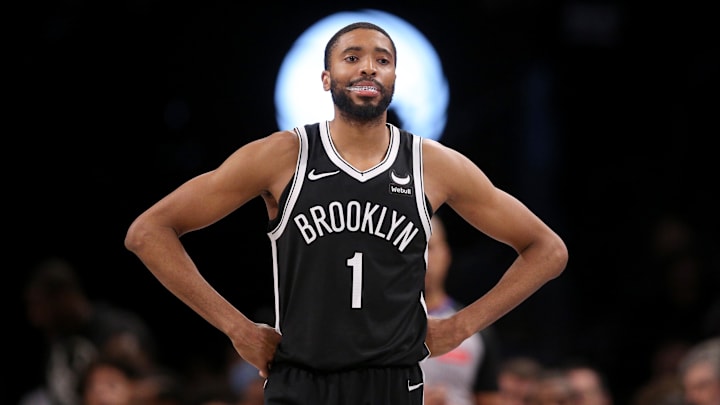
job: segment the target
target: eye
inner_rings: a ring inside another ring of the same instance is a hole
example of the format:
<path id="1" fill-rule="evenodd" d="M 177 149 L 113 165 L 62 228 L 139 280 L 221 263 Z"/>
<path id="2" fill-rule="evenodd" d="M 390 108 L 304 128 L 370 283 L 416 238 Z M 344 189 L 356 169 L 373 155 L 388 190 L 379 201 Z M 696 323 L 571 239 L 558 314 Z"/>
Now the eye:
<path id="1" fill-rule="evenodd" d="M 350 55 L 352 56 L 349 56 L 345 57 L 345 60 L 349 62 L 354 62 L 358 60 L 358 57 L 354 56 Z"/>
<path id="2" fill-rule="evenodd" d="M 379 61 L 378 62 L 383 65 L 386 65 L 390 63 L 391 62 L 387 59 L 385 58 L 381 58 L 377 60 Z"/>

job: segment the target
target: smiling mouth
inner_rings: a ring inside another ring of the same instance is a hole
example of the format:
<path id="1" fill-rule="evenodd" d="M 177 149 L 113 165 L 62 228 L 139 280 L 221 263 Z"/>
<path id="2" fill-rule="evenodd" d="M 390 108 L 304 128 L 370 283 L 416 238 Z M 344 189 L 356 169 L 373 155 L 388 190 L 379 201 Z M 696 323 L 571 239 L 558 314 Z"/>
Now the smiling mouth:
<path id="1" fill-rule="evenodd" d="M 351 86 L 347 88 L 347 89 L 351 91 L 378 91 L 378 88 L 373 86 Z"/>

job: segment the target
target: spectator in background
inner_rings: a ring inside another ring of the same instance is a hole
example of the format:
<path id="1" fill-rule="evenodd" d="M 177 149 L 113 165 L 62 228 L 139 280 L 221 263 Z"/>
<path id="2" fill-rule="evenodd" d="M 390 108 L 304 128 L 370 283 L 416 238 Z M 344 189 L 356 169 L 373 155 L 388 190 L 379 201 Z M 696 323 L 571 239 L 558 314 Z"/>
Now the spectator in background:
<path id="1" fill-rule="evenodd" d="M 92 302 L 84 291 L 73 266 L 62 258 L 50 258 L 40 262 L 33 268 L 24 292 L 27 319 L 31 325 L 42 333 L 44 338 L 44 379 L 37 388 L 25 394 L 20 400 L 20 405 L 75 405 L 79 404 L 78 388 L 81 377 L 89 366 L 102 352 L 134 362 L 139 367 L 150 367 L 154 362 L 154 343 L 152 333 L 144 321 L 133 313 L 104 303 Z"/>
<path id="2" fill-rule="evenodd" d="M 657 342 L 651 352 L 649 366 L 650 366 L 648 379 L 636 388 L 631 397 L 632 405 L 667 405 L 682 404 L 682 387 L 677 374 L 679 362 L 691 347 L 691 343 L 684 339 L 671 338 Z"/>
<path id="3" fill-rule="evenodd" d="M 682 387 L 677 378 L 667 376 L 663 378 L 654 379 L 641 386 L 631 398 L 630 405 L 689 405 L 683 401 Z"/>
<path id="4" fill-rule="evenodd" d="M 244 405 L 263 405 L 264 401 L 264 387 L 265 379 L 260 376 L 256 368 L 239 356 L 235 350 L 231 347 L 232 351 L 230 354 L 232 360 L 228 369 L 228 381 L 230 387 L 239 399 L 239 404 Z"/>
<path id="5" fill-rule="evenodd" d="M 531 405 L 578 405 L 578 395 L 564 370 L 558 369 L 546 369 L 541 372 L 529 393 L 526 404 Z"/>
<path id="6" fill-rule="evenodd" d="M 531 357 L 523 356 L 512 356 L 502 361 L 498 376 L 498 385 L 500 393 L 500 405 L 523 405 L 528 404 L 529 396 L 543 370 L 541 363 Z"/>
<path id="7" fill-rule="evenodd" d="M 243 392 L 238 405 L 264 405 L 264 397 L 263 393 L 265 380 L 259 378 L 255 378 L 248 384 Z"/>
<path id="8" fill-rule="evenodd" d="M 569 383 L 573 388 L 577 395 L 577 405 L 613 405 L 613 399 L 605 378 L 603 374 L 596 368 L 588 364 L 574 364 L 567 367 L 565 370 Z"/>
<path id="9" fill-rule="evenodd" d="M 428 358 L 421 363 L 425 378 L 425 405 L 496 405 L 499 397 L 497 382 L 500 352 L 491 326 L 467 339 L 453 350 L 441 356 Z M 434 317 L 448 317 L 463 306 L 448 294 L 445 283 L 452 260 L 452 253 L 447 238 L 445 225 L 437 214 L 431 219 L 432 231 L 428 246 L 428 264 L 425 277 L 425 289 L 424 294 L 428 315 Z"/>
<path id="10" fill-rule="evenodd" d="M 88 365 L 79 382 L 80 401 L 82 405 L 139 405 L 135 400 L 135 384 L 141 380 L 141 372 L 135 365 L 123 359 L 116 359 L 108 357 L 99 356 Z"/>
<path id="11" fill-rule="evenodd" d="M 685 357 L 680 361 L 679 368 L 679 374 L 683 389 L 686 402 L 689 405 L 720 405 L 720 337 L 715 337 L 701 342 L 692 347 Z"/>

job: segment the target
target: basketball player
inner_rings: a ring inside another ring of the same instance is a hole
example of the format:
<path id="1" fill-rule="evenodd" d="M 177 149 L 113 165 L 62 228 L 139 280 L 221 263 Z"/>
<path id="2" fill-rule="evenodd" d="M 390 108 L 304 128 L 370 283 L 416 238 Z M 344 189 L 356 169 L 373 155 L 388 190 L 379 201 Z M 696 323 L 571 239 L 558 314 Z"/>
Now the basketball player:
<path id="1" fill-rule="evenodd" d="M 165 287 L 230 339 L 240 356 L 256 367 L 266 380 L 265 404 L 423 404 L 423 376 L 418 362 L 429 356 L 444 354 L 507 313 L 564 270 L 568 255 L 563 240 L 519 201 L 493 185 L 483 172 L 463 155 L 429 139 L 409 133 L 387 122 L 387 109 L 392 99 L 396 76 L 396 47 L 387 33 L 376 25 L 357 22 L 338 31 L 326 45 L 322 87 L 332 95 L 335 115 L 333 120 L 282 130 L 242 146 L 215 169 L 190 179 L 141 214 L 129 227 L 125 242 Z M 186 251 L 179 237 L 215 223 L 260 195 L 267 206 L 275 283 L 275 327 L 251 321 L 207 282 Z M 492 289 L 450 318 L 428 320 L 422 296 L 428 239 L 431 233 L 430 217 L 446 203 L 478 230 L 512 247 L 519 255 Z"/>

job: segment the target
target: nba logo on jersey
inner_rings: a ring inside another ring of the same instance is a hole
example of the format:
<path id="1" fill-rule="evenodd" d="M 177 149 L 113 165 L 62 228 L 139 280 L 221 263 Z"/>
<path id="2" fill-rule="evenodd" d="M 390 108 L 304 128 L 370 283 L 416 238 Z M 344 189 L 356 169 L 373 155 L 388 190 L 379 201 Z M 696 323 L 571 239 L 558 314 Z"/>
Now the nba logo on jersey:
<path id="1" fill-rule="evenodd" d="M 411 183 L 411 174 L 406 174 L 402 176 L 397 175 L 394 170 L 391 170 L 390 175 L 391 181 L 389 185 L 389 192 L 392 194 L 396 194 L 409 196 L 413 196 L 413 191 L 411 186 L 409 186 Z"/>

